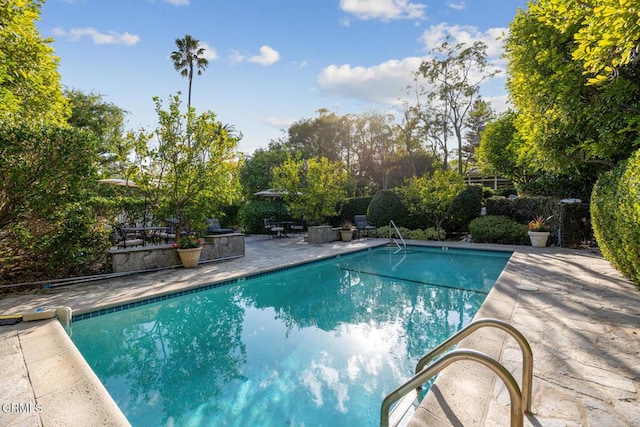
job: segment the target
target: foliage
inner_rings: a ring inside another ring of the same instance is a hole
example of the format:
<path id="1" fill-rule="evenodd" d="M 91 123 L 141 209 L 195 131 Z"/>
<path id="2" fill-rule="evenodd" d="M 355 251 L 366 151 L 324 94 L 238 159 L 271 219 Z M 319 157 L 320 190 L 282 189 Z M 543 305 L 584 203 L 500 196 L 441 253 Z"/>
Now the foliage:
<path id="1" fill-rule="evenodd" d="M 538 216 L 528 222 L 528 230 L 535 232 L 542 232 L 549 231 L 550 226 L 547 222 L 552 218 L 550 217 L 545 218 L 542 216 Z"/>
<path id="2" fill-rule="evenodd" d="M 494 119 L 494 113 L 491 107 L 490 103 L 478 97 L 474 102 L 472 107 L 465 121 L 465 126 L 468 130 L 465 134 L 465 142 L 462 146 L 463 162 L 462 173 L 468 173 L 469 166 L 478 164 L 477 155 L 477 151 L 483 134 L 488 123 Z"/>
<path id="3" fill-rule="evenodd" d="M 264 224 L 263 219 L 279 219 L 282 214 L 281 210 L 277 204 L 264 201 L 249 201 L 240 206 L 238 213 L 237 221 L 246 233 L 255 234 L 261 234 L 265 233 Z"/>
<path id="4" fill-rule="evenodd" d="M 175 242 L 171 245 L 177 249 L 191 249 L 200 248 L 202 245 L 202 241 L 194 235 L 185 235 L 180 238 L 179 242 Z"/>
<path id="5" fill-rule="evenodd" d="M 432 227 L 424 229 L 411 229 L 401 226 L 397 226 L 400 233 L 405 240 L 442 241 L 444 240 L 446 236 L 444 230 L 438 229 Z M 379 227 L 377 231 L 379 236 L 384 237 L 389 236 L 390 230 L 392 237 L 398 238 L 397 234 L 394 229 L 386 226 Z"/>
<path id="6" fill-rule="evenodd" d="M 281 144 L 271 143 L 267 149 L 259 148 L 250 156 L 246 158 L 240 170 L 240 180 L 245 198 L 252 198 L 254 193 L 267 189 L 272 181 L 273 173 L 274 168 L 282 165 L 287 158 L 288 153 Z"/>
<path id="7" fill-rule="evenodd" d="M 49 44 L 51 39 L 42 39 L 34 22 L 39 19 L 43 0 L 2 0 L 0 8 L 0 120 L 59 124 L 63 124 L 68 112 L 60 82 L 60 77 L 57 71 L 58 58 L 54 56 L 53 48 Z"/>
<path id="8" fill-rule="evenodd" d="M 488 123 L 481 135 L 480 143 L 477 153 L 480 168 L 486 172 L 499 175 L 517 183 L 525 183 L 530 180 L 535 171 L 528 160 L 522 156 L 522 148 L 523 142 L 520 138 L 515 125 L 515 121 L 517 114 L 513 111 L 508 111 L 503 113 L 495 120 Z"/>
<path id="9" fill-rule="evenodd" d="M 347 173 L 343 165 L 338 162 L 332 162 L 324 157 L 318 158 L 311 158 L 303 161 L 292 158 L 287 159 L 282 166 L 274 168 L 274 177 L 271 187 L 284 191 L 283 198 L 287 203 L 293 216 L 298 218 L 302 218 L 311 223 L 321 224 L 327 217 L 337 215 L 336 205 L 347 197 L 344 188 L 347 181 Z"/>
<path id="10" fill-rule="evenodd" d="M 406 210 L 398 194 L 391 190 L 380 190 L 375 194 L 370 203 L 367 210 L 367 220 L 373 224 L 382 225 L 386 225 L 392 220 L 397 223 L 398 221 L 406 216 Z"/>
<path id="11" fill-rule="evenodd" d="M 591 225 L 589 205 L 584 203 L 571 203 L 569 204 L 564 204 L 561 210 L 559 221 L 562 225 L 558 232 L 561 234 L 560 238 L 561 246 L 573 248 L 580 247 L 581 245 L 590 243 L 591 239 Z"/>
<path id="12" fill-rule="evenodd" d="M 551 225 L 555 230 L 557 227 L 557 220 L 559 212 L 559 200 L 551 197 L 519 197 L 511 199 L 500 197 L 495 197 L 486 200 L 487 215 L 506 216 L 521 224 L 526 224 L 533 218 L 539 216 L 548 217 L 552 217 Z"/>
<path id="13" fill-rule="evenodd" d="M 472 236 L 472 240 L 477 243 L 488 243 L 511 244 L 523 245 L 528 244 L 527 226 L 516 222 L 504 216 L 493 216 L 490 215 L 477 218 L 470 222 L 469 229 Z"/>
<path id="14" fill-rule="evenodd" d="M 56 215 L 52 232 L 42 237 L 35 250 L 45 260 L 47 269 L 53 276 L 66 277 L 96 272 L 96 270 L 110 268 L 108 256 L 108 249 L 110 245 L 108 237 L 109 231 L 96 215 L 94 210 L 80 202 L 75 202 L 64 206 Z"/>
<path id="15" fill-rule="evenodd" d="M 603 254 L 621 273 L 634 282 L 640 289 L 640 163 L 640 149 L 626 161 L 620 163 L 610 172 L 601 176 L 594 187 L 591 202 L 591 216 L 594 235 Z"/>
<path id="16" fill-rule="evenodd" d="M 461 232 L 468 231 L 468 225 L 470 221 L 479 216 L 482 208 L 483 200 L 483 187 L 478 185 L 470 185 L 454 198 L 452 202 L 451 209 L 452 215 L 445 223 L 444 228 L 450 232 Z"/>
<path id="17" fill-rule="evenodd" d="M 31 126 L 24 123 L 14 125 L 0 124 L 0 213 L 0 231 L 10 224 L 36 217 L 45 217 L 52 214 L 64 204 L 82 198 L 84 187 L 95 180 L 94 161 L 96 157 L 96 149 L 95 140 L 91 134 L 77 129 L 58 126 Z"/>
<path id="18" fill-rule="evenodd" d="M 565 174 L 560 175 L 548 173 L 544 173 L 532 180 L 526 183 L 522 183 L 518 185 L 518 194 L 529 197 L 540 196 L 550 196 L 558 199 L 569 198 L 578 198 L 587 202 L 590 198 L 592 189 L 597 177 L 597 168 L 592 168 L 577 175 Z"/>
<path id="19" fill-rule="evenodd" d="M 188 78 L 188 96 L 187 109 L 190 110 L 191 104 L 192 83 L 194 71 L 194 66 L 197 70 L 197 75 L 201 75 L 203 70 L 208 66 L 208 60 L 204 58 L 205 50 L 199 43 L 199 41 L 186 34 L 184 38 L 174 40 L 178 50 L 171 52 L 170 58 L 173 62 L 175 70 L 180 72 L 181 76 Z"/>
<path id="20" fill-rule="evenodd" d="M 363 214 L 367 212 L 370 204 L 374 196 L 364 196 L 360 197 L 349 198 L 343 203 L 340 212 L 340 221 L 348 220 L 351 221 L 354 219 L 355 215 Z"/>
<path id="21" fill-rule="evenodd" d="M 637 100 L 640 96 L 640 67 L 626 67 L 619 70 L 618 77 L 605 85 L 587 85 L 587 76 L 583 75 L 583 62 L 572 59 L 574 37 L 581 27 L 580 20 L 562 18 L 564 23 L 560 29 L 549 24 L 543 9 L 552 3 L 564 3 L 560 0 L 541 0 L 527 11 L 519 11 L 511 25 L 508 39 L 505 44 L 509 75 L 507 85 L 513 105 L 519 113 L 516 122 L 517 131 L 523 142 L 520 152 L 546 172 L 576 175 L 584 171 L 584 163 L 609 169 L 620 160 L 627 158 L 640 143 Z M 582 5 L 567 0 L 569 15 L 583 15 Z"/>
<path id="22" fill-rule="evenodd" d="M 422 62 L 417 73 L 425 79 L 426 86 L 420 89 L 418 96 L 419 101 L 415 108 L 416 114 L 423 124 L 425 133 L 444 150 L 443 167 L 447 169 L 448 156 L 447 147 L 447 137 L 450 133 L 456 138 L 458 149 L 458 173 L 462 176 L 463 160 L 463 137 L 462 130 L 478 96 L 480 85 L 483 81 L 495 75 L 498 71 L 488 71 L 487 54 L 487 45 L 478 41 L 467 47 L 464 42 L 452 45 L 448 37 L 442 45 L 431 51 L 431 58 Z"/>
<path id="23" fill-rule="evenodd" d="M 453 201 L 465 188 L 463 177 L 452 171 L 436 170 L 431 177 L 426 176 L 410 179 L 405 187 L 399 189 L 402 201 L 410 213 L 424 214 L 434 227 L 442 230 L 444 221 L 450 219 L 453 213 L 451 209 Z"/>
<path id="24" fill-rule="evenodd" d="M 67 121 L 70 126 L 93 132 L 96 138 L 100 167 L 99 173 L 104 177 L 119 176 L 128 176 L 128 156 L 134 148 L 131 144 L 126 144 L 124 137 L 124 121 L 125 111 L 113 104 L 103 100 L 103 96 L 95 93 L 85 93 L 79 90 L 72 90 L 66 89 L 64 94 L 71 108 L 71 114 Z"/>
<path id="25" fill-rule="evenodd" d="M 217 215 L 218 205 L 231 203 L 240 193 L 235 172 L 238 166 L 237 152 L 238 138 L 230 134 L 210 110 L 197 116 L 193 108 L 189 109 L 186 115 L 180 113 L 180 101 L 178 95 L 171 97 L 168 110 L 163 110 L 161 100 L 154 98 L 159 122 L 155 132 L 158 143 L 157 147 L 150 150 L 142 149 L 139 155 L 147 155 L 150 162 L 148 169 L 144 167 L 145 162 L 140 162 L 141 168 L 137 179 L 143 190 L 151 193 L 152 204 L 158 204 L 161 213 L 158 217 L 172 217 L 178 220 L 175 230 L 178 242 L 181 232 L 190 224 L 195 225 L 203 223 L 205 219 Z M 150 137 L 142 132 L 137 137 L 144 140 Z"/>
<path id="26" fill-rule="evenodd" d="M 589 83 L 602 83 L 617 75 L 616 70 L 628 64 L 633 65 L 637 64 L 640 51 L 640 42 L 638 36 L 640 32 L 640 15 L 637 2 L 633 0 L 545 0 L 530 6 L 540 17 L 541 21 L 550 25 L 562 32 L 572 29 L 574 40 L 572 57 L 583 64 L 584 72 L 593 76 Z"/>

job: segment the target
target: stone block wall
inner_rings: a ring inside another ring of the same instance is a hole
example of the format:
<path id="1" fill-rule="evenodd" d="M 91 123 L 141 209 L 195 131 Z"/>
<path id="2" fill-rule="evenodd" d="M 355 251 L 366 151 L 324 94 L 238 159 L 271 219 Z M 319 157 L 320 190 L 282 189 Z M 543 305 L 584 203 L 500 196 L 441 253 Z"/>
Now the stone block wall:
<path id="1" fill-rule="evenodd" d="M 181 266 L 181 262 L 178 254 L 175 248 L 170 245 L 162 244 L 164 245 L 153 245 L 116 249 L 112 249 L 110 252 L 112 259 L 112 266 L 113 272 L 117 272 L 140 271 L 168 267 L 174 267 Z M 200 262 L 231 257 L 244 256 L 245 252 L 244 243 L 244 234 L 238 233 L 206 236 L 204 240 L 203 247 L 200 258 Z"/>

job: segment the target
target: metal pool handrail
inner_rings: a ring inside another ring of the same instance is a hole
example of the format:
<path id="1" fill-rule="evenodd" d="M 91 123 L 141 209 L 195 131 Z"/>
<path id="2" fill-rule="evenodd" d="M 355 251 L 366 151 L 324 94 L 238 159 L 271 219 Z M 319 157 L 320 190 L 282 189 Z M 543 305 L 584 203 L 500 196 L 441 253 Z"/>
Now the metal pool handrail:
<path id="1" fill-rule="evenodd" d="M 398 248 L 398 249 L 395 253 L 399 252 L 402 248 L 395 238 L 394 240 L 391 236 L 391 226 L 395 230 L 401 241 L 405 250 L 406 250 L 406 243 L 400 232 L 396 226 L 393 220 L 389 220 L 389 228 L 390 226 L 389 233 L 389 237 L 391 241 L 392 239 Z"/>
<path id="2" fill-rule="evenodd" d="M 381 412 L 381 427 L 383 424 L 383 420 L 382 416 L 384 412 L 385 403 L 393 394 L 398 392 L 402 389 L 403 393 L 388 403 L 385 418 L 388 426 L 388 412 L 390 405 L 404 395 L 412 389 L 404 386 L 409 383 L 414 384 L 413 380 L 418 376 L 424 379 L 423 370 L 426 365 L 438 356 L 478 329 L 489 326 L 498 328 L 510 334 L 518 343 L 522 351 L 523 355 L 522 393 L 518 390 L 521 401 L 521 407 L 526 413 L 531 413 L 532 386 L 533 370 L 533 356 L 531 348 L 526 339 L 519 331 L 509 324 L 497 319 L 487 318 L 477 320 L 472 322 L 435 348 L 419 360 L 416 366 L 416 375 L 406 383 L 397 389 L 385 398 Z M 420 389 L 425 381 L 415 381 L 415 389 Z M 443 367 L 426 378 L 427 379 L 436 374 L 445 367 Z M 499 363 L 494 361 L 501 369 L 505 369 Z M 433 364 L 432 366 L 438 364 L 444 357 Z M 514 404 L 512 396 L 512 415 Z M 502 378 L 506 385 L 506 380 Z M 513 415 L 512 417 L 512 427 L 513 425 Z M 522 409 L 521 410 L 521 420 L 522 418 Z M 496 373 L 500 374 L 494 369 Z"/>
<path id="3" fill-rule="evenodd" d="M 399 387 L 393 391 L 384 399 L 381 408 L 380 427 L 389 427 L 389 412 L 391 405 L 409 392 L 416 389 L 422 384 L 448 366 L 455 362 L 463 360 L 469 360 L 478 362 L 494 371 L 503 381 L 507 387 L 510 396 L 511 404 L 511 427 L 523 427 L 522 395 L 516 381 L 506 368 L 490 357 L 483 353 L 473 350 L 464 349 L 466 350 L 455 350 L 445 355 L 430 366 L 416 375 Z"/>

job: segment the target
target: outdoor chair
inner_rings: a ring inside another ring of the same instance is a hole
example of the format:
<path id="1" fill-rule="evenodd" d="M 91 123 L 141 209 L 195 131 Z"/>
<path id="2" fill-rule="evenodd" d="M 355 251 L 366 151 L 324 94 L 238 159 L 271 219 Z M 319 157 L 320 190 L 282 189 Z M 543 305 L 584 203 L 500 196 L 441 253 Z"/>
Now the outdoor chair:
<path id="1" fill-rule="evenodd" d="M 377 238 L 377 227 L 373 224 L 368 223 L 366 215 L 354 215 L 354 221 L 356 225 L 357 233 L 357 238 L 364 237 L 368 237 L 370 231 L 374 231 L 374 234 Z"/>
<path id="2" fill-rule="evenodd" d="M 144 245 L 144 240 L 141 236 L 134 234 L 128 234 L 124 232 L 122 226 L 114 226 L 114 230 L 116 234 L 117 246 L 119 248 L 123 248 Z"/>
<path id="3" fill-rule="evenodd" d="M 263 219 L 264 223 L 264 228 L 269 231 L 273 238 L 274 237 L 282 237 L 283 235 L 284 227 L 280 225 L 276 222 L 271 219 Z"/>
<path id="4" fill-rule="evenodd" d="M 207 228 L 207 234 L 224 234 L 233 233 L 233 229 L 227 228 L 222 228 L 220 223 L 218 219 L 216 218 L 210 218 L 206 220 Z"/>
<path id="5" fill-rule="evenodd" d="M 298 233 L 302 234 L 304 231 L 305 226 L 303 220 L 298 220 L 300 221 L 294 221 L 290 228 L 292 234 L 298 234 Z"/>

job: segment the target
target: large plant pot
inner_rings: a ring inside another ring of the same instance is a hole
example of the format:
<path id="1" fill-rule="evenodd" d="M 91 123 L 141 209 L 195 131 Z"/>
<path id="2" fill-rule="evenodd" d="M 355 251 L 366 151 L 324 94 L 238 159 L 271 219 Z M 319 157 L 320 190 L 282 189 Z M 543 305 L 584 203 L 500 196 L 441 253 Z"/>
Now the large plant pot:
<path id="1" fill-rule="evenodd" d="M 349 230 L 341 230 L 340 233 L 342 242 L 343 241 L 351 241 L 353 237 L 353 231 Z"/>
<path id="2" fill-rule="evenodd" d="M 179 255 L 184 268 L 193 268 L 197 266 L 200 258 L 201 250 L 202 252 L 202 247 L 197 248 L 183 249 L 176 249 Z"/>
<path id="3" fill-rule="evenodd" d="M 532 246 L 535 247 L 546 247 L 547 241 L 550 234 L 550 232 L 541 232 L 529 231 L 528 234 L 530 238 Z"/>

